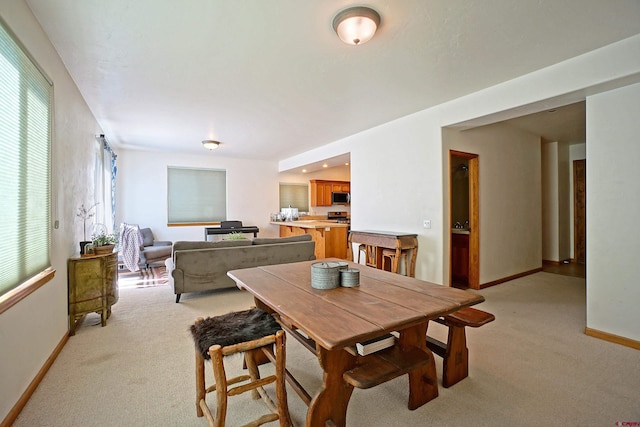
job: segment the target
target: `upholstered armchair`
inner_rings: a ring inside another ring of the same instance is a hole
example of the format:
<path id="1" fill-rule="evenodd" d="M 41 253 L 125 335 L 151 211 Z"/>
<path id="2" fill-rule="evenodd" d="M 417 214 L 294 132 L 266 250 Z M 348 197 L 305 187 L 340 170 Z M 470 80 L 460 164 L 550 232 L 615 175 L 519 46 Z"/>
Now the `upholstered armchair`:
<path id="1" fill-rule="evenodd" d="M 139 263 L 140 267 L 149 267 L 150 264 L 158 262 L 163 262 L 172 255 L 172 241 L 156 241 L 150 228 L 143 228 L 139 230 L 142 235 L 143 242 L 140 248 L 140 253 L 139 255 L 140 259 Z"/>

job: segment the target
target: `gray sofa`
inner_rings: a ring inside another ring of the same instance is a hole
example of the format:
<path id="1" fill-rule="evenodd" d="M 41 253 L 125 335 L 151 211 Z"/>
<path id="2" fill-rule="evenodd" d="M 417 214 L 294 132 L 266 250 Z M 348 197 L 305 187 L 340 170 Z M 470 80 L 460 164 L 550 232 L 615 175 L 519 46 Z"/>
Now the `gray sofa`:
<path id="1" fill-rule="evenodd" d="M 170 283 L 173 287 L 176 295 L 176 303 L 178 303 L 182 293 L 195 292 L 225 288 L 232 288 L 236 286 L 235 282 L 226 275 L 228 271 L 265 265 L 279 264 L 314 260 L 315 243 L 311 239 L 310 234 L 283 238 L 261 238 L 238 240 L 224 240 L 216 242 L 192 241 L 178 241 L 174 243 L 172 257 L 166 260 L 166 264 Z"/>

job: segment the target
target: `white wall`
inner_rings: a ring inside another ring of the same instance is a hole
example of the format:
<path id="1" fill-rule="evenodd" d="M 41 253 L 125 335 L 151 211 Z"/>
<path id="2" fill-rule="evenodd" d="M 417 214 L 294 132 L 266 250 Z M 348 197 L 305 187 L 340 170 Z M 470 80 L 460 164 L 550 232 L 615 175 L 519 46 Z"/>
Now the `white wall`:
<path id="1" fill-rule="evenodd" d="M 559 223 L 558 228 L 558 260 L 561 261 L 571 259 L 572 246 L 571 234 L 573 227 L 573 219 L 570 206 L 572 199 L 571 195 L 574 189 L 571 187 L 572 165 L 570 158 L 570 150 L 568 144 L 559 144 L 558 151 L 558 219 Z"/>
<path id="2" fill-rule="evenodd" d="M 157 240 L 204 240 L 204 226 L 189 226 L 167 227 L 167 166 L 173 166 L 223 169 L 227 170 L 227 216 L 229 220 L 240 220 L 246 225 L 254 225 L 259 227 L 261 237 L 269 237 L 278 236 L 278 227 L 269 224 L 270 213 L 279 211 L 278 203 L 279 180 L 276 162 L 224 158 L 208 151 L 199 156 L 129 150 L 119 150 L 117 159 L 118 171 L 117 178 L 116 223 L 128 222 L 151 228 Z"/>
<path id="3" fill-rule="evenodd" d="M 542 159 L 542 231 L 543 235 L 542 242 L 542 260 L 560 261 L 559 255 L 558 232 L 559 221 L 558 216 L 558 157 L 558 142 L 543 142 L 541 147 Z"/>
<path id="4" fill-rule="evenodd" d="M 51 44 L 23 0 L 0 1 L 0 15 L 5 22 L 48 76 L 54 82 L 54 137 L 52 146 L 53 170 L 52 218 L 60 221 L 60 227 L 52 230 L 51 264 L 56 271 L 54 279 L 0 315 L 0 420 L 4 419 L 68 331 L 67 304 L 67 259 L 79 250 L 78 243 L 82 238 L 82 225 L 76 214 L 81 203 L 90 203 L 93 199 L 93 151 L 96 143 L 95 136 L 102 132 Z"/>
<path id="5" fill-rule="evenodd" d="M 640 275 L 640 264 L 638 260 L 639 236 L 637 229 L 637 218 L 640 211 L 640 181 L 638 177 L 638 160 L 640 156 L 638 108 L 640 101 L 640 83 L 630 86 L 600 94 L 587 98 L 587 224 L 587 327 L 640 341 L 640 287 L 637 282 Z"/>
<path id="6" fill-rule="evenodd" d="M 495 124 L 460 132 L 449 128 L 443 135 L 443 144 L 448 149 L 477 154 L 479 161 L 479 201 L 480 273 L 480 285 L 541 267 L 542 218 L 541 197 L 541 154 L 539 137 L 504 124 Z M 443 210 L 447 219 L 449 202 L 444 202 Z M 448 239 L 444 238 L 444 244 L 448 249 Z M 445 190 L 445 201 L 447 197 L 448 190 Z M 449 257 L 445 255 L 446 266 Z M 445 268 L 445 278 L 449 269 Z M 446 248 L 444 254 L 450 253 Z"/>
<path id="7" fill-rule="evenodd" d="M 542 205 L 543 211 L 543 244 L 542 259 L 559 262 L 571 258 L 572 241 L 571 236 L 573 221 L 571 205 L 572 201 L 572 164 L 570 160 L 570 150 L 568 144 L 556 142 L 542 142 L 542 189 L 543 201 Z"/>

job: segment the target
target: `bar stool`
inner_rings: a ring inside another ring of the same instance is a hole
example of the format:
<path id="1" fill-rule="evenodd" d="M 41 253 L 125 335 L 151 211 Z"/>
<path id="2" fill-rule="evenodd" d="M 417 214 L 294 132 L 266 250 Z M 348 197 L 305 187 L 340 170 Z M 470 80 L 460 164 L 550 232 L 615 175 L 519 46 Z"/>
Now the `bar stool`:
<path id="1" fill-rule="evenodd" d="M 196 382 L 196 408 L 198 417 L 205 416 L 210 427 L 224 427 L 226 418 L 228 397 L 250 391 L 253 399 L 261 397 L 272 413 L 266 414 L 247 425 L 256 426 L 279 420 L 280 426 L 291 427 L 292 423 L 288 409 L 285 382 L 285 333 L 271 315 L 260 309 L 255 308 L 244 311 L 229 313 L 221 316 L 197 319 L 191 328 L 195 344 Z M 249 374 L 227 379 L 223 357 L 244 351 L 244 361 Z M 267 359 L 276 366 L 275 374 L 261 379 L 258 366 Z M 207 388 L 205 384 L 204 359 L 211 359 L 215 383 Z M 206 402 L 206 394 L 216 391 L 216 413 L 214 418 Z M 262 386 L 275 382 L 277 407 L 266 393 Z M 229 386 L 238 383 L 244 383 L 233 387 Z"/>
<path id="2" fill-rule="evenodd" d="M 358 252 L 357 263 L 360 264 L 360 257 L 361 253 L 364 253 L 365 260 L 366 262 L 367 252 L 367 245 L 365 244 L 360 244 L 358 247 Z"/>
<path id="3" fill-rule="evenodd" d="M 399 263 L 403 258 L 405 267 L 404 275 L 408 276 L 410 275 L 409 266 L 409 260 L 408 254 L 406 250 L 401 250 L 400 255 L 400 260 L 396 257 L 396 250 L 390 249 L 383 249 L 382 254 L 382 269 L 386 271 L 387 259 L 389 262 L 390 271 L 395 273 L 399 273 Z"/>
<path id="4" fill-rule="evenodd" d="M 370 245 L 366 245 L 366 265 L 369 266 L 377 267 L 377 255 L 378 247 L 376 246 Z"/>

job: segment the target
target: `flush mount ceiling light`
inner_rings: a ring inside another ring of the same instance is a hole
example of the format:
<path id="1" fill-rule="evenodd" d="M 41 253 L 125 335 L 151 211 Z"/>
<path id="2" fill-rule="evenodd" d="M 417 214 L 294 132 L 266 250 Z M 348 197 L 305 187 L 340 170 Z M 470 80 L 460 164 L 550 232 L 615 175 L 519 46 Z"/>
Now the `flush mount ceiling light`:
<path id="1" fill-rule="evenodd" d="M 359 45 L 367 42 L 373 37 L 380 23 L 380 15 L 374 10 L 367 7 L 360 6 L 346 9 L 338 13 L 333 20 L 333 27 L 340 39 L 345 43 L 353 45 Z"/>
<path id="2" fill-rule="evenodd" d="M 203 142 L 202 140 L 203 147 L 210 150 L 214 150 L 217 149 L 220 144 L 220 142 L 212 140 L 204 140 Z"/>

